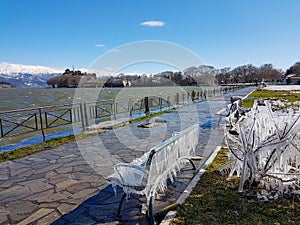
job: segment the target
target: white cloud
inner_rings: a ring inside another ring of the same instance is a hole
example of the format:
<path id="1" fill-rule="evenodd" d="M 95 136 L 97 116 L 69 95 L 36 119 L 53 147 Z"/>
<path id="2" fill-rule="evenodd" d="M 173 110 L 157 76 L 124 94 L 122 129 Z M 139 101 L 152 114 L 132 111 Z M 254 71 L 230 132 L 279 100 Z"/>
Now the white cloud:
<path id="1" fill-rule="evenodd" d="M 103 44 L 96 44 L 96 47 L 105 47 L 105 45 Z"/>
<path id="2" fill-rule="evenodd" d="M 115 48 L 108 51 L 112 52 L 120 52 L 120 50 Z"/>
<path id="3" fill-rule="evenodd" d="M 156 27 L 161 27 L 165 25 L 166 24 L 162 21 L 146 21 L 139 24 L 143 26 Z"/>

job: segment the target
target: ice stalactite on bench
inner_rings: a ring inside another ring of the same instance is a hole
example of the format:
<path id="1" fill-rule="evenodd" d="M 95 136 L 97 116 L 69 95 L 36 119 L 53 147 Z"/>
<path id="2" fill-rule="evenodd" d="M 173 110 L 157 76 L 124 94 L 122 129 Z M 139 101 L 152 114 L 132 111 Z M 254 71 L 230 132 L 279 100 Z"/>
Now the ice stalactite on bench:
<path id="1" fill-rule="evenodd" d="M 127 195 L 131 193 L 135 193 L 141 195 L 145 195 L 147 200 L 147 206 L 150 208 L 148 212 L 152 225 L 154 222 L 152 207 L 152 203 L 158 192 L 164 192 L 167 188 L 167 180 L 169 179 L 173 181 L 180 169 L 189 161 L 195 171 L 196 169 L 195 165 L 191 159 L 195 156 L 195 152 L 198 141 L 199 125 L 196 124 L 180 132 L 176 133 L 170 138 L 154 147 L 148 152 L 141 157 L 129 163 L 123 163 L 115 165 L 115 172 L 107 178 L 109 183 L 115 186 L 117 185 L 123 188 L 124 193 L 118 208 L 118 213 L 119 213 L 124 199 L 124 195 Z"/>

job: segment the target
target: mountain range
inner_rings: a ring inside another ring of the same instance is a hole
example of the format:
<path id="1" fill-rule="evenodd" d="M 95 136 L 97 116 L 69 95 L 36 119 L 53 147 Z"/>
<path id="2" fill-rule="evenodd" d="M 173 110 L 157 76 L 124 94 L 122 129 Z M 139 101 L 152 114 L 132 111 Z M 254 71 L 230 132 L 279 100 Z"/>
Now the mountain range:
<path id="1" fill-rule="evenodd" d="M 49 67 L 39 66 L 24 65 L 18 64 L 13 64 L 4 62 L 0 62 L 0 82 L 7 82 L 11 84 L 16 87 L 47 87 L 47 80 L 53 77 L 61 75 L 63 71 L 55 69 Z"/>

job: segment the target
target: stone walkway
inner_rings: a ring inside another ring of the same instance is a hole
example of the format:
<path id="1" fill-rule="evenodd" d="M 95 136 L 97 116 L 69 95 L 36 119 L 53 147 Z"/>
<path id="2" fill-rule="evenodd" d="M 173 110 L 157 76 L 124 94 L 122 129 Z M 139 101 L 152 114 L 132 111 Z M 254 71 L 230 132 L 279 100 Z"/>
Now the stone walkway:
<path id="1" fill-rule="evenodd" d="M 142 128 L 137 126 L 142 122 L 130 124 L 116 129 L 107 131 L 95 137 L 78 141 L 61 146 L 55 149 L 38 153 L 21 159 L 0 164 L 0 225 L 9 224 L 141 224 L 147 224 L 147 218 L 140 213 L 141 205 L 144 199 L 140 197 L 134 196 L 125 203 L 121 218 L 116 217 L 116 208 L 122 192 L 119 188 L 115 194 L 111 186 L 107 185 L 105 177 L 113 172 L 113 166 L 120 162 L 129 162 L 140 156 L 154 146 L 171 136 L 173 132 L 182 130 L 195 123 L 200 124 L 199 144 L 197 148 L 197 155 L 208 156 L 215 147 L 222 144 L 223 138 L 222 126 L 217 127 L 218 116 L 213 115 L 226 104 L 223 97 L 215 97 L 208 101 L 200 102 L 160 116 L 167 123 L 161 123 L 157 126 L 150 128 Z M 174 202 L 187 185 L 193 174 L 190 168 L 186 168 L 160 199 L 155 202 L 155 211 Z M 254 88 L 248 88 L 229 95 L 246 95 Z"/>

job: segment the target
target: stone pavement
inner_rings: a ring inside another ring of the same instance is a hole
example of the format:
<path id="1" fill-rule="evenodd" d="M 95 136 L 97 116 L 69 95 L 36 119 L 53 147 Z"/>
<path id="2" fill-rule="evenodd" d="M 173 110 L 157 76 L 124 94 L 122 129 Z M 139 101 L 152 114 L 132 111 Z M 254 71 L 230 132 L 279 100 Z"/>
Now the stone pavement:
<path id="1" fill-rule="evenodd" d="M 113 172 L 113 166 L 119 162 L 129 162 L 140 156 L 154 146 L 171 136 L 173 132 L 182 130 L 195 123 L 200 124 L 199 144 L 197 148 L 197 155 L 208 156 L 215 147 L 223 143 L 223 131 L 222 126 L 217 127 L 218 117 L 213 114 L 226 105 L 223 97 L 215 97 L 207 101 L 201 102 L 181 108 L 181 109 L 160 115 L 166 122 L 150 128 L 142 128 L 137 126 L 145 121 L 134 123 L 112 130 L 101 133 L 100 135 L 61 146 L 55 149 L 38 153 L 21 159 L 0 164 L 0 224 L 81 224 L 147 224 L 147 218 L 140 213 L 143 197 L 133 196 L 124 204 L 121 218 L 116 217 L 116 208 L 122 193 L 119 187 L 115 193 L 111 186 L 107 185 L 105 177 Z M 155 203 L 154 210 L 158 211 L 164 207 L 174 202 L 184 189 L 194 174 L 190 168 L 186 168 L 164 194 Z M 229 95 L 247 95 L 253 88 L 245 88 Z"/>

